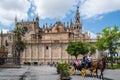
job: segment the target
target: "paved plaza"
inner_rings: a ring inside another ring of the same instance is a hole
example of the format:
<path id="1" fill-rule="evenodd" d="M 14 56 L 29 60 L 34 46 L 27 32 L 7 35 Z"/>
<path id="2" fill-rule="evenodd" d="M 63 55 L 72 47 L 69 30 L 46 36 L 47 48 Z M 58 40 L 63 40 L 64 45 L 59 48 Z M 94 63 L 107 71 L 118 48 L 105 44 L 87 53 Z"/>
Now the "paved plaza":
<path id="1" fill-rule="evenodd" d="M 0 80 L 58 80 L 59 75 L 57 74 L 56 69 L 55 67 L 52 67 L 44 65 L 45 66 L 22 66 L 22 68 L 0 68 Z M 104 76 L 105 80 L 119 80 L 120 78 L 120 70 L 105 70 L 104 72 Z M 87 71 L 87 75 L 86 77 L 82 77 L 79 72 L 78 70 L 76 74 L 77 75 L 72 75 L 71 74 L 72 80 L 100 80 L 100 79 L 93 77 L 88 76 L 91 74 L 89 73 L 91 72 Z"/>

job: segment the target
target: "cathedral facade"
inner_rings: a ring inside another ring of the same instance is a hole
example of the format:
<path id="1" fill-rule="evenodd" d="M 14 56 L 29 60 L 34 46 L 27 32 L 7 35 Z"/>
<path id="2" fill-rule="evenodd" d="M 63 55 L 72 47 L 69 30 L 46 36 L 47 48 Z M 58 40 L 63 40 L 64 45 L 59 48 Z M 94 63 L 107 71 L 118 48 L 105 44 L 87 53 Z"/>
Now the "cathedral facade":
<path id="1" fill-rule="evenodd" d="M 21 38 L 26 42 L 26 48 L 21 54 L 21 62 L 22 64 L 26 62 L 31 62 L 29 63 L 37 62 L 38 64 L 42 62 L 43 63 L 53 62 L 57 62 L 64 61 L 69 62 L 75 59 L 75 57 L 68 54 L 66 50 L 69 42 L 74 41 L 79 41 L 79 40 L 93 43 L 97 41 L 95 40 L 90 38 L 89 34 L 88 32 L 82 33 L 82 25 L 80 21 L 79 7 L 78 6 L 76 11 L 75 18 L 75 22 L 70 21 L 70 23 L 67 23 L 67 26 L 63 23 L 60 21 L 56 21 L 56 22 L 53 26 L 51 23 L 48 27 L 47 23 L 46 25 L 43 25 L 42 29 L 39 25 L 39 16 L 37 15 L 35 20 L 31 21 L 23 22 L 24 21 L 20 22 L 17 21 L 17 17 L 15 17 L 15 26 L 18 27 L 22 28 L 25 32 L 25 36 Z M 14 34 L 11 32 L 9 32 L 9 33 L 1 35 L 0 39 L 1 39 L 1 46 L 5 46 L 5 49 L 9 52 L 7 53 L 12 53 L 13 51 L 12 46 L 14 39 Z M 81 54 L 78 58 L 79 59 L 81 59 L 82 58 Z M 5 43 L 2 44 L 2 42 L 3 42 Z"/>

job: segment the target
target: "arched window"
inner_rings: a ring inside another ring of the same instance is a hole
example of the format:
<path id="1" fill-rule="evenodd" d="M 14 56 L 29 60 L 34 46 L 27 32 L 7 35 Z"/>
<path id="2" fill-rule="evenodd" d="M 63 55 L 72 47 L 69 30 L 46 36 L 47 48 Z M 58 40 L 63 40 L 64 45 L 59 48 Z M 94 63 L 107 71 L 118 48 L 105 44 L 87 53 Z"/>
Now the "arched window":
<path id="1" fill-rule="evenodd" d="M 5 42 L 5 46 L 8 46 L 8 43 L 6 39 Z"/>
<path id="2" fill-rule="evenodd" d="M 11 36 L 8 36 L 8 38 L 11 42 Z"/>
<path id="3" fill-rule="evenodd" d="M 50 47 L 46 46 L 46 50 L 48 50 L 48 48 Z"/>
<path id="4" fill-rule="evenodd" d="M 78 25 L 77 28 L 78 30 Z"/>

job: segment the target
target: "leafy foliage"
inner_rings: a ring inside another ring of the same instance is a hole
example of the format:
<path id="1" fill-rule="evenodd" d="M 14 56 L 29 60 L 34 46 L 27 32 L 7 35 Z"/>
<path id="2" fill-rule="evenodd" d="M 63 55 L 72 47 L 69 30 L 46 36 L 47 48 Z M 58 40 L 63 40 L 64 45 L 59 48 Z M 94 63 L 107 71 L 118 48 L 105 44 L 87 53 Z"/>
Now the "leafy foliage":
<path id="1" fill-rule="evenodd" d="M 67 49 L 66 49 L 68 53 L 69 54 L 75 56 L 77 60 L 77 56 L 80 54 L 83 55 L 89 52 L 89 50 L 92 54 L 95 50 L 95 46 L 94 48 L 90 43 L 78 41 L 79 42 L 70 42 L 68 45 Z"/>
<path id="2" fill-rule="evenodd" d="M 96 48 L 94 44 L 91 44 L 89 50 L 91 55 L 96 52 Z"/>
<path id="3" fill-rule="evenodd" d="M 21 40 L 21 37 L 24 36 L 25 33 L 24 30 L 18 27 L 17 26 L 13 32 L 15 35 L 17 41 Z"/>
<path id="4" fill-rule="evenodd" d="M 69 65 L 67 63 L 61 62 L 57 64 L 57 71 L 60 75 L 60 77 L 61 79 L 65 77 L 66 77 L 70 78 Z"/>
<path id="5" fill-rule="evenodd" d="M 14 47 L 15 51 L 19 54 L 16 56 L 18 59 L 16 63 L 19 64 L 20 64 L 20 52 L 24 50 L 26 47 L 26 45 L 24 41 L 22 41 L 22 35 L 23 37 L 25 33 L 24 30 L 18 27 L 16 27 L 14 31 L 13 31 L 15 39 L 14 42 Z M 16 53 L 15 52 L 15 54 L 16 54 Z"/>
<path id="6" fill-rule="evenodd" d="M 19 50 L 24 51 L 25 47 L 26 49 L 26 45 L 25 41 L 14 41 L 14 46 L 17 51 Z"/>
<path id="7" fill-rule="evenodd" d="M 101 34 L 100 32 L 99 38 L 98 36 L 99 40 L 96 44 L 96 45 L 98 49 L 98 50 L 102 50 L 103 51 L 108 49 L 110 54 L 111 52 L 113 54 L 114 53 L 115 54 L 117 49 L 118 49 L 119 46 L 120 48 L 120 32 L 118 26 L 115 25 L 114 28 L 108 27 L 104 29 L 103 30 Z M 110 59 L 112 68 L 113 68 L 113 60 L 114 60 L 112 55 L 111 57 L 110 55 Z"/>
<path id="8" fill-rule="evenodd" d="M 109 27 L 108 27 L 104 29 L 103 30 L 101 34 L 100 32 L 98 43 L 97 41 L 96 45 L 98 49 L 103 51 L 107 49 L 110 51 L 108 52 L 115 52 L 115 51 L 118 47 L 119 45 L 120 47 L 120 42 L 118 42 L 120 39 L 120 32 L 118 28 L 119 27 L 115 25 L 113 29 Z"/>
<path id="9" fill-rule="evenodd" d="M 17 51 L 21 50 L 19 51 L 23 51 L 26 47 L 25 44 L 26 46 L 25 41 L 23 41 L 21 40 L 22 36 L 24 36 L 25 33 L 24 30 L 18 27 L 16 27 L 14 31 L 13 31 L 15 35 L 15 39 L 14 44 L 15 50 Z"/>

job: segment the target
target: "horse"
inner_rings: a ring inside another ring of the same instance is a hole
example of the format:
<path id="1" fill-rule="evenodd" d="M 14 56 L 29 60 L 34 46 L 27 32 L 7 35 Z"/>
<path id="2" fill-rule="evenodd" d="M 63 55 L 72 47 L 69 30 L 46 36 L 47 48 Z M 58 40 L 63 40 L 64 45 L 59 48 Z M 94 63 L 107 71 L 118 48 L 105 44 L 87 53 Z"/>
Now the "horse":
<path id="1" fill-rule="evenodd" d="M 102 78 L 104 80 L 103 75 L 103 73 L 105 69 L 107 61 L 107 57 L 106 56 L 104 57 L 99 61 L 92 61 L 91 66 L 92 67 L 96 68 L 96 75 L 98 78 L 98 69 L 99 69 L 101 73 L 100 74 L 100 78 Z"/>

